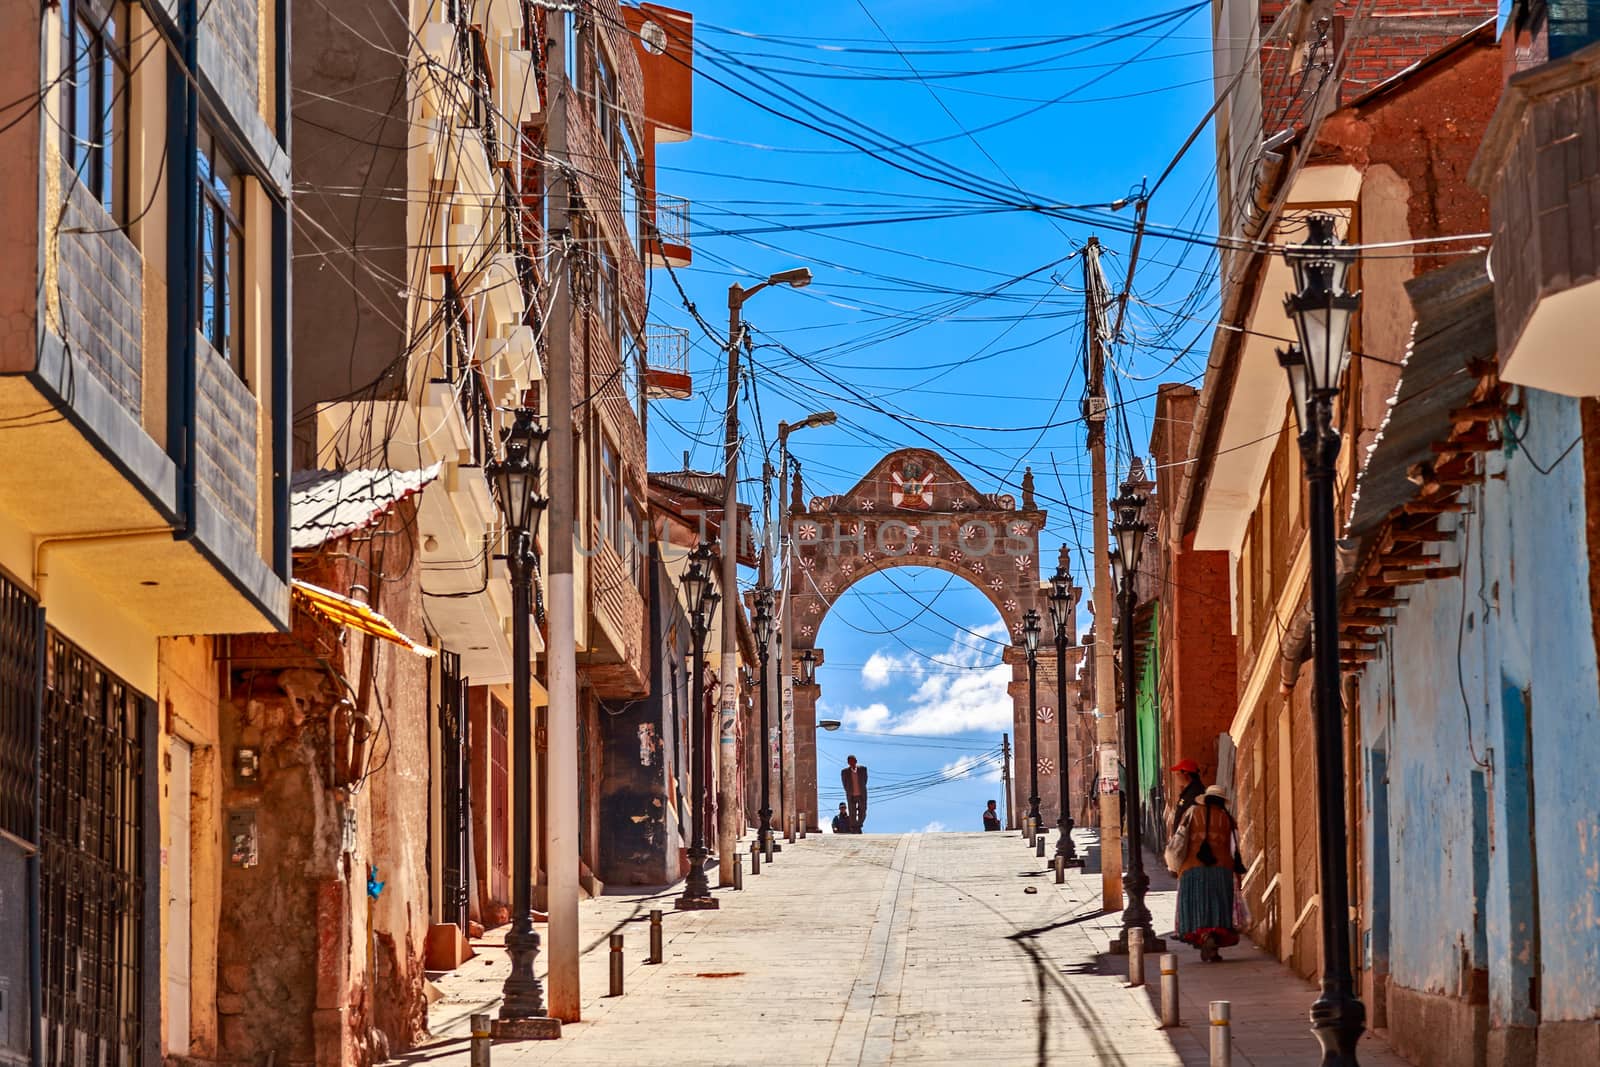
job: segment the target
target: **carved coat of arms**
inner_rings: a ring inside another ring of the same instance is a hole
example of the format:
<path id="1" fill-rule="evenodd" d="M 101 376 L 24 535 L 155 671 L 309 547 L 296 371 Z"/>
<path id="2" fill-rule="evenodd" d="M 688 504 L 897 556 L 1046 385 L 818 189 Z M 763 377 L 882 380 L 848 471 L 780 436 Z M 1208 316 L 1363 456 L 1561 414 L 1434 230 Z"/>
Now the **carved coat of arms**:
<path id="1" fill-rule="evenodd" d="M 894 507 L 905 510 L 928 511 L 933 505 L 932 478 L 917 460 L 908 460 L 899 468 L 891 471 L 890 476 L 893 486 L 890 499 Z"/>

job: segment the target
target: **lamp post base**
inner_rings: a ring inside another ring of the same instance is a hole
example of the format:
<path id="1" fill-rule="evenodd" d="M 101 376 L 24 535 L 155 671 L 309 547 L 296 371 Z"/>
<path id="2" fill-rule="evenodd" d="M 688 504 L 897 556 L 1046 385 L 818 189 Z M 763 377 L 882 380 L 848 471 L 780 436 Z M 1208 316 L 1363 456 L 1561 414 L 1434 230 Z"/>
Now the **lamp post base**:
<path id="1" fill-rule="evenodd" d="M 1065 818 L 1059 824 L 1059 833 L 1055 855 L 1062 858 L 1066 868 L 1083 868 L 1083 859 L 1079 857 L 1072 836 L 1074 824 L 1070 818 Z"/>
<path id="2" fill-rule="evenodd" d="M 1357 1045 L 1365 1029 L 1365 1008 L 1360 1000 L 1348 995 L 1342 996 L 1325 992 L 1311 1007 L 1310 1016 L 1314 1035 L 1322 1047 L 1321 1067 L 1357 1067 Z"/>
<path id="3" fill-rule="evenodd" d="M 496 1041 L 511 1040 L 546 1040 L 559 1039 L 562 1034 L 562 1025 L 560 1020 L 552 1017 L 532 1017 L 515 1019 L 495 1019 L 492 1024 L 492 1036 Z"/>
<path id="4" fill-rule="evenodd" d="M 674 904 L 675 909 L 680 911 L 701 910 L 717 910 L 720 906 L 719 900 L 708 895 L 696 897 L 686 895 L 675 899 Z"/>
<path id="5" fill-rule="evenodd" d="M 1168 947 L 1164 939 L 1157 937 L 1149 926 L 1139 928 L 1144 930 L 1143 950 L 1146 955 L 1164 953 Z M 1110 955 L 1127 955 L 1128 951 L 1127 927 L 1120 936 L 1111 942 L 1108 949 Z"/>

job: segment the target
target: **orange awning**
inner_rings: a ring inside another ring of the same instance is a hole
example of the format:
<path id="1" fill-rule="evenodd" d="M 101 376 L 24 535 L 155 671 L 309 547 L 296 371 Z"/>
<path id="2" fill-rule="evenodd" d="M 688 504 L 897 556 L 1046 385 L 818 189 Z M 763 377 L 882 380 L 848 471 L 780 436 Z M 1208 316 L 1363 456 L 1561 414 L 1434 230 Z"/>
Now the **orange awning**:
<path id="1" fill-rule="evenodd" d="M 330 621 L 392 642 L 408 649 L 421 656 L 432 657 L 437 654 L 436 650 L 426 645 L 419 644 L 402 633 L 382 614 L 365 604 L 327 589 L 295 578 L 291 587 L 294 597 Z"/>

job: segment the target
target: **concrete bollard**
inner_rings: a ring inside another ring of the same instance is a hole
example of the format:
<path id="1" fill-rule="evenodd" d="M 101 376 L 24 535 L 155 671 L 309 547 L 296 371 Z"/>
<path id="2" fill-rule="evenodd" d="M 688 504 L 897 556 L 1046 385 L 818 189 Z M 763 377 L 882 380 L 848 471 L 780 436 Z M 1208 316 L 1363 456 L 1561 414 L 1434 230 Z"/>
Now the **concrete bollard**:
<path id="1" fill-rule="evenodd" d="M 752 875 L 759 875 L 761 872 L 761 851 L 759 847 L 759 843 L 753 841 L 751 847 L 751 871 Z"/>
<path id="2" fill-rule="evenodd" d="M 659 964 L 663 962 L 664 952 L 663 912 L 659 909 L 654 909 L 650 911 L 649 942 L 649 954 L 648 963 L 653 964 Z M 742 865 L 736 863 L 735 870 L 735 889 L 739 888 L 739 874 Z"/>
<path id="3" fill-rule="evenodd" d="M 1231 1067 L 1231 1003 L 1227 1001 L 1211 1001 L 1210 1006 L 1210 1067 Z"/>
<path id="4" fill-rule="evenodd" d="M 742 858 L 735 853 L 735 861 L 733 871 L 733 883 L 732 887 L 734 891 L 743 891 L 743 876 L 744 872 Z"/>
<path id="5" fill-rule="evenodd" d="M 1045 835 L 1041 833 L 1036 836 L 1035 841 L 1035 856 L 1039 858 L 1044 858 L 1047 841 Z"/>
<path id="6" fill-rule="evenodd" d="M 1055 879 L 1055 884 L 1059 885 L 1064 884 L 1065 858 L 1058 854 L 1054 858 L 1053 862 Z"/>
<path id="7" fill-rule="evenodd" d="M 609 936 L 609 968 L 610 972 L 609 995 L 613 997 L 619 997 L 623 995 L 624 989 L 624 959 L 623 955 L 624 935 L 618 933 L 614 933 Z"/>
<path id="8" fill-rule="evenodd" d="M 1177 958 L 1174 954 L 1164 954 L 1159 957 L 1161 1006 L 1161 1022 L 1163 1028 L 1174 1028 L 1180 1025 L 1179 987 L 1178 981 Z"/>
<path id="9" fill-rule="evenodd" d="M 805 812 L 802 811 L 798 813 L 798 839 L 805 840 L 807 836 L 807 821 Z"/>
<path id="10" fill-rule="evenodd" d="M 773 858 L 775 845 L 770 836 L 765 843 L 763 861 L 769 864 L 773 863 Z"/>
<path id="11" fill-rule="evenodd" d="M 492 1042 L 491 1017 L 486 1014 L 473 1014 L 470 1019 L 471 1040 L 470 1047 L 470 1067 L 490 1067 Z"/>
<path id="12" fill-rule="evenodd" d="M 1128 983 L 1130 987 L 1141 987 L 1145 984 L 1144 967 L 1144 931 L 1138 927 L 1127 931 L 1128 955 Z"/>
<path id="13" fill-rule="evenodd" d="M 1024 835 L 1031 848 L 1036 836 L 1036 831 L 1033 819 L 1030 817 L 1025 817 L 1024 822 Z"/>

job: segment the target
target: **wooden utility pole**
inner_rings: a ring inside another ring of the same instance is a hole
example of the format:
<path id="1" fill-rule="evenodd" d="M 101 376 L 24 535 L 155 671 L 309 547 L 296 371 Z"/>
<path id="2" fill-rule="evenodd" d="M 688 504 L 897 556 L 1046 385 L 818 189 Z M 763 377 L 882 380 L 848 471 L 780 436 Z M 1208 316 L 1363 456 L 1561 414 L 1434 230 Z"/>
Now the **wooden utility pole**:
<path id="1" fill-rule="evenodd" d="M 547 985 L 549 1014 L 567 1023 L 580 1020 L 578 897 L 579 850 L 578 831 L 579 784 L 574 573 L 577 492 L 571 349 L 572 307 L 570 277 L 576 261 L 570 227 L 571 178 L 567 142 L 566 18 L 565 14 L 550 18 L 546 46 L 546 71 L 550 100 L 546 123 L 548 162 L 544 170 L 549 239 L 557 251 L 546 331 L 548 388 L 545 396 L 549 431 L 548 580 L 548 722 L 546 803 L 548 807 L 546 857 L 548 886 Z"/>
<path id="2" fill-rule="evenodd" d="M 1011 754 L 1008 734 L 1002 734 L 1003 774 L 1002 778 L 1005 795 L 1006 830 L 1016 830 L 1016 820 L 1012 805 L 1011 762 Z"/>
<path id="3" fill-rule="evenodd" d="M 1095 701 L 1098 714 L 1097 743 L 1103 766 L 1116 767 L 1117 743 L 1113 608 L 1105 431 L 1108 407 L 1104 385 L 1104 358 L 1101 335 L 1103 310 L 1098 301 L 1105 287 L 1099 261 L 1100 247 L 1097 237 L 1090 237 L 1083 251 L 1088 366 L 1084 413 L 1092 465 L 1093 495 L 1093 574 Z M 1122 909 L 1122 858 L 1120 805 L 1118 793 L 1099 791 L 1099 767 L 1090 766 L 1090 777 L 1099 794 L 1102 887 L 1104 911 L 1116 911 Z"/>

